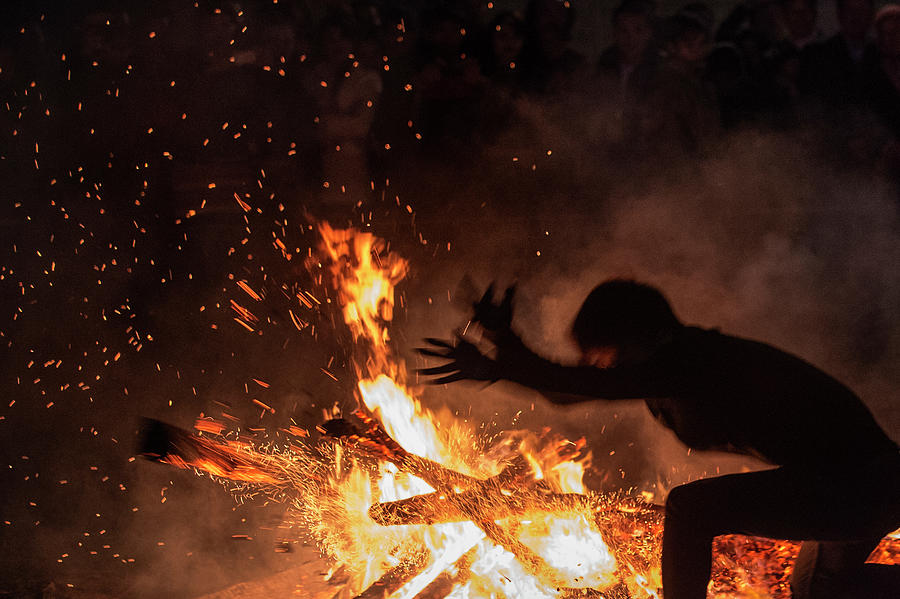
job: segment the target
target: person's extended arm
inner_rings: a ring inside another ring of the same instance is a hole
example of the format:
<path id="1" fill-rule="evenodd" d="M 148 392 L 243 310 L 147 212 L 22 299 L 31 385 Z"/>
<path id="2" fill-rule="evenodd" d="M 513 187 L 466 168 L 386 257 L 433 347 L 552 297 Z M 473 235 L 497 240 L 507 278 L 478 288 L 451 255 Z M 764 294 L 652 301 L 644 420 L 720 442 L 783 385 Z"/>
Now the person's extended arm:
<path id="1" fill-rule="evenodd" d="M 542 357 L 532 351 L 513 333 L 498 342 L 498 361 L 501 378 L 523 385 L 547 394 L 548 399 L 556 403 L 570 403 L 590 398 L 615 399 L 631 399 L 663 396 L 668 395 L 671 385 L 669 376 L 654 361 L 636 366 L 625 366 L 602 369 L 592 366 L 565 366 Z"/>
<path id="2" fill-rule="evenodd" d="M 423 375 L 444 375 L 432 382 L 438 384 L 468 379 L 487 381 L 508 380 L 547 394 L 548 399 L 556 403 L 570 403 L 591 398 L 626 399 L 656 397 L 669 395 L 672 387 L 671 367 L 666 367 L 663 360 L 651 360 L 641 365 L 602 369 L 590 366 L 565 366 L 546 359 L 533 352 L 511 331 L 495 339 L 497 347 L 497 359 L 492 359 L 485 355 L 474 345 L 462 339 L 453 345 L 435 340 L 430 340 L 438 349 L 421 350 L 423 354 L 451 360 L 445 365 L 420 370 Z"/>

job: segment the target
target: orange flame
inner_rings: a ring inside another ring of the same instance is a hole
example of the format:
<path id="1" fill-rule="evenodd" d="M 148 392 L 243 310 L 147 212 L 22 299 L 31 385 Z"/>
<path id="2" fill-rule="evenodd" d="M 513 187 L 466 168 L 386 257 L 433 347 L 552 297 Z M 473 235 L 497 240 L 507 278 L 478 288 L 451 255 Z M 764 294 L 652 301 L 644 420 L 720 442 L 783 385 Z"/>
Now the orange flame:
<path id="1" fill-rule="evenodd" d="M 368 364 L 368 374 L 395 374 L 397 363 L 390 360 L 388 323 L 393 319 L 394 288 L 408 273 L 408 262 L 394 253 L 388 253 L 383 256 L 384 244 L 372 234 L 350 230 L 333 229 L 325 222 L 319 226 L 322 237 L 321 251 L 329 262 L 329 267 L 342 309 L 345 322 L 349 327 L 355 342 L 367 345 L 374 364 Z"/>
<path id="2" fill-rule="evenodd" d="M 366 346 L 365 364 L 357 364 L 359 397 L 369 411 L 376 416 L 390 436 L 407 451 L 467 475 L 474 475 L 472 465 L 485 462 L 475 443 L 455 443 L 454 437 L 475 439 L 474 433 L 455 422 L 442 422 L 421 405 L 411 389 L 403 385 L 404 367 L 393 356 L 388 328 L 393 316 L 394 290 L 409 270 L 407 262 L 392 253 L 385 253 L 383 244 L 369 233 L 335 229 L 323 224 L 319 229 L 323 239 L 321 246 L 346 322 L 356 343 Z M 412 596 L 469 551 L 475 552 L 470 572 L 482 569 L 485 573 L 460 584 L 459 592 L 513 597 L 556 596 L 560 586 L 571 588 L 602 588 L 619 582 L 618 566 L 589 513 L 531 513 L 512 521 L 500 521 L 502 530 L 513 530 L 513 545 L 535 553 L 543 570 L 523 566 L 508 547 L 499 547 L 485 538 L 486 533 L 470 522 L 408 527 L 410 544 L 422 545 L 433 555 L 427 568 L 391 596 L 398 597 Z M 584 493 L 582 479 L 585 457 L 581 462 L 560 459 L 560 453 L 511 442 L 505 459 L 520 451 L 531 464 L 534 481 L 546 479 L 554 491 Z M 392 464 L 381 464 L 375 484 L 379 494 L 371 502 L 395 501 L 436 490 L 424 481 L 398 471 Z M 387 561 L 385 556 L 370 556 L 365 562 L 367 571 L 373 571 L 372 562 Z M 500 458 L 486 468 L 494 475 L 502 469 Z M 360 582 L 365 583 L 372 575 L 365 575 Z"/>
<path id="3" fill-rule="evenodd" d="M 415 564 L 415 572 L 387 592 L 392 599 L 413 598 L 441 575 L 453 585 L 448 597 L 549 598 L 574 593 L 570 589 L 622 590 L 634 598 L 659 598 L 661 586 L 659 562 L 660 516 L 636 499 L 587 493 L 582 480 L 590 459 L 582 440 L 574 442 L 521 430 L 506 435 L 485 454 L 473 429 L 452 418 L 440 418 L 424 407 L 405 381 L 405 367 L 393 354 L 389 329 L 395 306 L 395 287 L 408 273 L 408 263 L 370 233 L 321 226 L 320 261 L 330 275 L 344 319 L 361 354 L 355 361 L 358 397 L 391 438 L 417 460 L 455 473 L 444 482 L 420 472 L 421 478 L 398 467 L 409 463 L 385 458 L 401 451 L 396 446 L 379 454 L 374 466 L 348 444 L 325 446 L 294 445 L 284 454 L 260 452 L 242 443 L 197 439 L 190 458 L 167 456 L 166 461 L 180 467 L 192 467 L 226 479 L 274 488 L 289 498 L 289 517 L 309 530 L 323 551 L 351 574 L 344 594 L 356 595 L 399 566 Z M 777 594 L 784 589 L 768 570 L 757 581 L 746 571 L 725 575 L 719 558 L 712 591 L 718 596 Z M 430 501 L 429 508 L 455 510 L 444 522 L 433 511 L 413 522 L 433 520 L 438 523 L 382 526 L 369 513 L 374 504 L 400 506 L 413 496 L 420 506 Z M 742 551 L 756 551 L 777 568 L 796 551 L 797 544 L 779 543 L 772 547 L 745 540 Z M 216 424 L 200 420 L 200 429 L 215 434 L 223 432 Z M 737 537 L 717 539 L 721 557 Z M 308 309 L 320 301 L 310 294 L 297 296 Z M 248 322 L 256 318 L 242 306 L 232 306 Z M 900 549 L 891 555 L 900 562 Z"/>

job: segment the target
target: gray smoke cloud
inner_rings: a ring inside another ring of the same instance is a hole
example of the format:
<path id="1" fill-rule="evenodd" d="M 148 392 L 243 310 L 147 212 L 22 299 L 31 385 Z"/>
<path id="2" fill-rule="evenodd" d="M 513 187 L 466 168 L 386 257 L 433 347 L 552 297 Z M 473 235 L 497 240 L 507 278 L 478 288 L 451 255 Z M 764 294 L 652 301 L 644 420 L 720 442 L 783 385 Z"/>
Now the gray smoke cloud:
<path id="1" fill-rule="evenodd" d="M 559 148 L 577 160 L 539 164 L 537 171 L 556 170 L 529 189 L 513 205 L 482 209 L 484 216 L 446 222 L 456 240 L 449 256 L 411 285 L 424 288 L 432 304 L 411 301 L 408 337 L 447 335 L 466 321 L 465 299 L 453 304 L 454 285 L 467 273 L 478 285 L 519 283 L 519 297 L 515 325 L 531 346 L 544 355 L 571 362 L 578 358 L 567 332 L 581 303 L 595 284 L 612 277 L 632 278 L 660 287 L 684 322 L 767 342 L 800 356 L 837 377 L 859 393 L 890 436 L 900 438 L 900 412 L 896 400 L 900 321 L 900 242 L 895 188 L 866 169 L 842 168 L 832 159 L 811 154 L 809 140 L 797 135 L 748 132 L 731 135 L 710 156 L 652 172 L 645 179 L 610 172 L 582 138 L 554 138 L 564 127 L 545 126 L 541 147 Z M 586 436 L 609 486 L 624 483 L 644 488 L 660 480 L 666 486 L 700 476 L 761 466 L 749 459 L 714 454 L 693 456 L 650 416 L 640 402 L 590 402 L 563 409 L 552 406 L 530 391 L 502 383 L 480 391 L 460 383 L 428 392 L 429 402 L 446 402 L 463 414 L 504 427 L 520 409 L 519 426 L 550 426 L 572 437 Z M 493 148 L 496 153 L 514 154 L 512 148 Z M 563 182 L 559 187 L 545 186 L 548 181 Z M 537 178 L 522 168 L 520 176 Z"/>

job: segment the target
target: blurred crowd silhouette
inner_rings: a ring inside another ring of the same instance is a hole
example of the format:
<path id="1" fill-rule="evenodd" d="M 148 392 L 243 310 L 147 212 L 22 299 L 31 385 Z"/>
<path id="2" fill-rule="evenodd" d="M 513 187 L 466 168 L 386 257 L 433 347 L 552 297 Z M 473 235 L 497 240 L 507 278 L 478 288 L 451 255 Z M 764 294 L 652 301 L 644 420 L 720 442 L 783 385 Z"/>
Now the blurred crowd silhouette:
<path id="1" fill-rule="evenodd" d="M 40 11 L 31 2 L 8 5 L 0 53 L 7 132 L 17 130 L 7 156 L 30 162 L 35 141 L 69 167 L 102 168 L 111 162 L 158 165 L 158 156 L 177 157 L 162 179 L 175 192 L 201 188 L 208 180 L 238 186 L 250 164 L 279 173 L 282 181 L 313 192 L 321 205 L 353 206 L 391 180 L 417 173 L 452 180 L 454 168 L 465 169 L 501 153 L 505 162 L 529 146 L 550 154 L 569 139 L 598 164 L 620 168 L 652 167 L 714 154 L 720 139 L 734 131 L 816 132 L 817 150 L 852 168 L 861 165 L 894 176 L 900 169 L 900 4 L 877 5 L 871 0 L 841 0 L 819 7 L 818 0 L 753 0 L 737 3 L 720 23 L 709 3 L 692 2 L 670 14 L 661 14 L 653 0 L 624 0 L 611 7 L 611 43 L 599 56 L 587 56 L 573 47 L 573 30 L 579 17 L 577 1 L 531 0 L 521 3 L 524 11 L 502 10 L 485 1 L 366 0 L 318 3 L 296 0 L 251 3 L 163 0 L 152 2 L 82 2 Z M 819 25 L 824 9 L 836 10 L 837 33 L 826 38 Z M 184 211 L 177 193 L 160 194 L 172 217 Z M 50 108 L 56 119 L 45 123 L 33 116 Z"/>

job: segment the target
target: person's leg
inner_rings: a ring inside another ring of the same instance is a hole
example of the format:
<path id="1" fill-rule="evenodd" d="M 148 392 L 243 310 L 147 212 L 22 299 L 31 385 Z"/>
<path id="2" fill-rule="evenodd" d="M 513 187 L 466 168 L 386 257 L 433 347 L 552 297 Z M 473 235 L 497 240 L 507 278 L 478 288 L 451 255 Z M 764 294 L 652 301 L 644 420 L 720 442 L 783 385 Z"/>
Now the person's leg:
<path id="1" fill-rule="evenodd" d="M 715 534 L 712 526 L 707 526 L 705 515 L 714 510 L 716 490 L 714 486 L 693 483 L 673 488 L 667 497 L 663 536 L 662 559 L 663 588 L 666 599 L 705 599 L 711 571 L 711 545 Z"/>
<path id="2" fill-rule="evenodd" d="M 884 535 L 900 525 L 900 456 L 895 453 L 887 453 L 859 463 L 836 467 L 825 480 L 834 480 L 833 489 L 821 488 L 821 494 L 827 498 L 827 507 L 808 538 L 816 539 L 820 542 L 804 542 L 795 564 L 791 582 L 793 597 L 797 599 L 863 598 L 867 599 L 900 598 L 900 567 L 865 564 L 866 559 Z"/>
<path id="3" fill-rule="evenodd" d="M 793 539 L 817 538 L 823 523 L 829 521 L 828 506 L 823 505 L 823 494 L 817 492 L 820 485 L 797 473 L 780 469 L 724 476 L 700 480 L 674 488 L 667 498 L 663 540 L 662 563 L 663 587 L 667 599 L 705 599 L 711 568 L 711 545 L 714 537 L 723 534 L 749 534 L 774 538 Z"/>
<path id="4" fill-rule="evenodd" d="M 866 576 L 865 561 L 873 549 L 878 545 L 880 538 L 867 541 L 855 542 L 829 542 L 807 541 L 803 543 L 795 563 L 791 579 L 792 599 L 848 599 L 857 597 L 861 591 L 860 585 L 865 583 Z"/>
<path id="5" fill-rule="evenodd" d="M 711 565 L 711 544 L 715 536 L 725 534 L 746 534 L 780 539 L 833 541 L 845 545 L 840 551 L 837 545 L 827 551 L 827 563 L 858 565 L 866 556 L 857 561 L 856 553 L 863 549 L 851 546 L 861 541 L 875 539 L 897 527 L 900 522 L 900 455 L 887 454 L 859 464 L 847 463 L 826 469 L 793 469 L 785 468 L 699 480 L 673 489 L 667 500 L 663 544 L 663 584 L 667 599 L 705 599 Z M 805 555 L 804 560 L 811 559 L 813 555 Z"/>
<path id="6" fill-rule="evenodd" d="M 861 595 L 869 599 L 897 599 L 900 595 L 900 565 L 873 564 L 869 563 L 864 565 L 865 594 Z"/>

